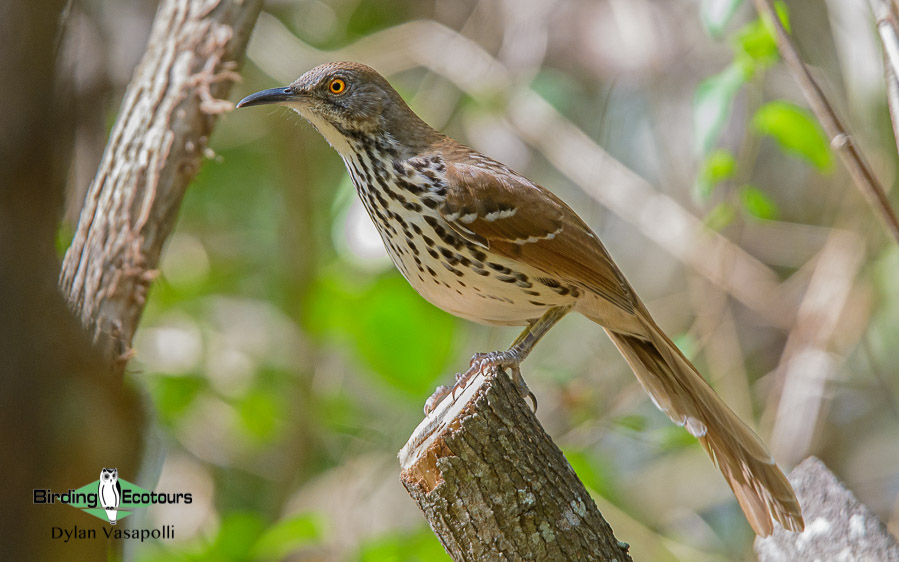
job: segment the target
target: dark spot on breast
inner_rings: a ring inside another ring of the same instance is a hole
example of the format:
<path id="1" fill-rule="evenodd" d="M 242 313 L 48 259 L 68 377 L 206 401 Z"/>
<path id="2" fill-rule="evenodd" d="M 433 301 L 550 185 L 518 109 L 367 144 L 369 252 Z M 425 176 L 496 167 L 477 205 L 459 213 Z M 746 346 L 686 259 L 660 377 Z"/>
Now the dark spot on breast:
<path id="1" fill-rule="evenodd" d="M 396 178 L 395 183 L 402 189 L 413 194 L 417 194 L 423 191 L 421 187 L 402 178 Z"/>
<path id="2" fill-rule="evenodd" d="M 459 277 L 461 277 L 465 274 L 463 272 L 455 268 L 451 265 L 445 262 L 441 262 L 441 263 L 444 267 L 446 269 L 454 274 Z"/>
<path id="3" fill-rule="evenodd" d="M 455 253 L 450 250 L 446 248 L 440 248 L 440 252 L 448 262 L 452 265 L 456 265 L 459 261 Z"/>
<path id="4" fill-rule="evenodd" d="M 467 247 L 473 258 L 478 261 L 482 262 L 486 260 L 487 256 L 483 251 L 479 250 L 476 246 L 469 244 Z"/>

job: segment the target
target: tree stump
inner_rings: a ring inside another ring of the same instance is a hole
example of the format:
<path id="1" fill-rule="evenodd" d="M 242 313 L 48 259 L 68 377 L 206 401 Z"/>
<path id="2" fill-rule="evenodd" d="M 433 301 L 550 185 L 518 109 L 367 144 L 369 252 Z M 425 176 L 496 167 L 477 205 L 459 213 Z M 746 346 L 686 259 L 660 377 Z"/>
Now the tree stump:
<path id="1" fill-rule="evenodd" d="M 447 552 L 456 561 L 493 560 L 630 560 L 627 544 L 617 540 L 585 488 L 559 449 L 547 434 L 514 384 L 503 371 L 476 375 L 454 400 L 447 398 L 420 424 L 399 454 L 402 469 L 401 480 L 412 498 L 416 501 Z"/>

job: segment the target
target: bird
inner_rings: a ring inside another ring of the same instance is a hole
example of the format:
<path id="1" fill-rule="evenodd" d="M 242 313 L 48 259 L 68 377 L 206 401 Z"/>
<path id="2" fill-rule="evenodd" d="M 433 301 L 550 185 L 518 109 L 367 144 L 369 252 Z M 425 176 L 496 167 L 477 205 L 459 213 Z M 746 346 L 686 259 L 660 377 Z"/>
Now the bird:
<path id="1" fill-rule="evenodd" d="M 264 90 L 243 98 L 236 108 L 278 103 L 296 112 L 312 125 L 338 153 L 396 268 L 422 297 L 450 314 L 486 325 L 525 326 L 508 350 L 474 355 L 471 366 L 452 389 L 464 384 L 471 373 L 489 367 L 509 370 L 521 385 L 520 364 L 545 333 L 570 312 L 577 312 L 603 327 L 657 407 L 698 439 L 731 488 L 756 535 L 765 537 L 773 533 L 775 521 L 789 531 L 801 532 L 805 526 L 795 492 L 760 438 L 731 410 L 654 320 L 594 231 L 560 197 L 503 164 L 472 149 L 427 125 L 408 105 L 384 77 L 372 68 L 357 62 L 331 62 L 312 68 L 288 86 Z"/>

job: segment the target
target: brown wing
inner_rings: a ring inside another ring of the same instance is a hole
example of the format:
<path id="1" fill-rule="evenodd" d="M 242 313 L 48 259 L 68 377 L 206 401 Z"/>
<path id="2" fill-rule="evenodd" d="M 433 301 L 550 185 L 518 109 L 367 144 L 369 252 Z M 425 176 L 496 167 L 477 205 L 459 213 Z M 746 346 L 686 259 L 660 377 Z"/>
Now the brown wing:
<path id="1" fill-rule="evenodd" d="M 633 313 L 635 304 L 630 287 L 597 237 L 572 209 L 547 190 L 496 162 L 478 155 L 478 159 L 469 163 L 446 162 L 447 191 L 445 203 L 438 210 L 457 234 L 474 243 L 542 271 L 550 276 L 574 283 L 594 292 L 625 311 Z"/>

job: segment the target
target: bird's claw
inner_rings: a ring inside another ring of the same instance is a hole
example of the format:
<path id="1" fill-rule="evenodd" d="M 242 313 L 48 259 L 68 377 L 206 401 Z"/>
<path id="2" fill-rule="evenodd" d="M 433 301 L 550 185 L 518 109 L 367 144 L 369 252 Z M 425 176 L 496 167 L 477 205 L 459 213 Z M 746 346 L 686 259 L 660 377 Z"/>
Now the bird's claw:
<path id="1" fill-rule="evenodd" d="M 430 397 L 426 401 L 424 405 L 424 414 L 429 415 L 444 398 L 452 392 L 452 388 L 444 385 L 442 385 L 437 387 Z"/>
<path id="2" fill-rule="evenodd" d="M 472 356 L 469 369 L 464 372 L 455 374 L 455 383 L 451 388 L 443 385 L 436 388 L 433 394 L 429 397 L 424 406 L 424 411 L 426 415 L 430 414 L 442 400 L 449 395 L 454 402 L 458 391 L 464 390 L 471 378 L 479 373 L 485 373 L 489 368 L 508 369 L 522 397 L 527 398 L 532 402 L 534 413 L 537 409 L 537 401 L 535 395 L 530 391 L 521 375 L 519 359 L 512 353 L 508 351 L 500 351 L 487 353 L 477 353 Z"/>

